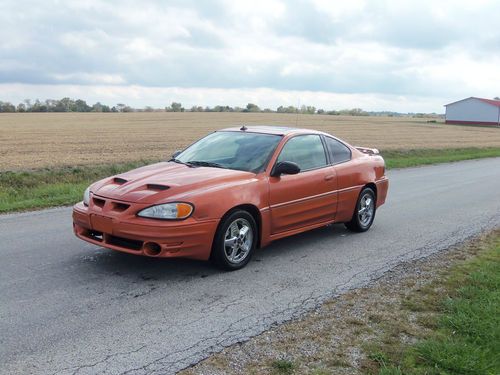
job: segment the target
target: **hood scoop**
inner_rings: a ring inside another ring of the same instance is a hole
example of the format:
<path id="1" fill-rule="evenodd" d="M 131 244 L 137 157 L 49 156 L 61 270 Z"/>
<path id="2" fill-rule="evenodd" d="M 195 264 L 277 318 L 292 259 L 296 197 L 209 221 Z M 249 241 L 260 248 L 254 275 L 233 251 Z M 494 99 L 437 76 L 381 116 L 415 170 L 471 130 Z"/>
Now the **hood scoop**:
<path id="1" fill-rule="evenodd" d="M 147 190 L 160 191 L 168 190 L 170 187 L 165 185 L 155 184 L 146 184 Z"/>
<path id="2" fill-rule="evenodd" d="M 129 182 L 127 180 L 119 177 L 115 177 L 113 180 L 114 183 L 119 185 L 126 184 L 124 183 Z"/>

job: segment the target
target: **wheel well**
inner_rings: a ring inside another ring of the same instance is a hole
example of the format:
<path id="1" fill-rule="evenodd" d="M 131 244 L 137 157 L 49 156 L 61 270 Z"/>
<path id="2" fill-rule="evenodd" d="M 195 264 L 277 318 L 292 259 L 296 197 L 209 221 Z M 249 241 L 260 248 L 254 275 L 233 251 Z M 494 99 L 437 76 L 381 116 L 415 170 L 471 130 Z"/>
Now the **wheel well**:
<path id="1" fill-rule="evenodd" d="M 377 197 L 377 188 L 375 183 L 369 183 L 365 185 L 364 188 L 368 187 L 370 188 L 374 191 L 375 195 L 375 200 Z"/>
<path id="2" fill-rule="evenodd" d="M 257 243 L 256 245 L 258 249 L 260 247 L 261 239 L 261 232 L 262 224 L 261 215 L 259 209 L 255 206 L 251 204 L 244 204 L 233 207 L 225 213 L 221 219 L 221 223 L 225 217 L 235 210 L 242 210 L 246 211 L 250 214 L 251 214 L 255 221 L 257 225 Z"/>

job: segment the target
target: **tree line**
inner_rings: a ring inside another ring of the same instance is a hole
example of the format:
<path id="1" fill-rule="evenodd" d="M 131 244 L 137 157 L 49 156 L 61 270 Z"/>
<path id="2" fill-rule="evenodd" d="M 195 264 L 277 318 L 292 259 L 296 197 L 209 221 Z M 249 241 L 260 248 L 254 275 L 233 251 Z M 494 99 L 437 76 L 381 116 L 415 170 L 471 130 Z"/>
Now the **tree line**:
<path id="1" fill-rule="evenodd" d="M 155 108 L 148 106 L 141 108 L 134 108 L 123 103 L 119 103 L 113 106 L 109 106 L 98 102 L 89 106 L 85 100 L 65 97 L 59 100 L 49 99 L 43 101 L 26 99 L 22 102 L 16 105 L 6 101 L 0 101 L 0 112 L 17 112 L 21 113 L 26 112 L 159 112 L 163 111 L 170 112 L 217 112 L 284 113 L 317 114 L 342 115 L 352 115 L 357 116 L 370 114 L 359 108 L 339 110 L 328 110 L 328 111 L 311 106 L 302 105 L 301 107 L 289 106 L 279 106 L 275 110 L 268 108 L 261 108 L 257 105 L 253 103 L 249 103 L 244 107 L 233 107 L 226 105 L 217 105 L 213 107 L 205 106 L 193 106 L 188 109 L 184 108 L 180 102 L 174 102 L 162 109 Z"/>
<path id="2" fill-rule="evenodd" d="M 120 103 L 112 107 L 98 102 L 92 105 L 87 104 L 85 100 L 79 99 L 74 100 L 66 97 L 59 100 L 49 99 L 42 101 L 37 99 L 33 101 L 30 99 L 26 99 L 22 102 L 16 105 L 9 102 L 0 101 L 0 112 L 79 112 L 132 112 L 134 109 L 124 104 Z"/>
<path id="3" fill-rule="evenodd" d="M 262 109 L 258 106 L 250 102 L 245 108 L 239 107 L 222 106 L 206 107 L 194 106 L 190 108 L 189 112 L 242 112 L 265 113 L 284 113 L 307 114 L 317 114 L 340 115 L 365 116 L 369 115 L 369 113 L 359 108 L 336 110 L 325 110 L 314 106 L 302 105 L 301 107 L 289 106 L 279 106 L 274 110 L 267 108 Z"/>
<path id="4" fill-rule="evenodd" d="M 325 110 L 314 106 L 304 105 L 299 107 L 291 106 L 280 106 L 275 109 L 266 108 L 262 108 L 253 103 L 248 103 L 245 107 L 222 105 L 217 105 L 213 107 L 192 106 L 191 108 L 184 108 L 182 104 L 178 102 L 173 102 L 163 108 L 155 108 L 148 106 L 141 108 L 134 108 L 122 103 L 118 103 L 112 107 L 98 102 L 89 106 L 85 100 L 79 99 L 71 99 L 66 97 L 59 100 L 49 99 L 43 101 L 26 99 L 22 102 L 16 105 L 9 102 L 0 101 L 0 113 L 5 112 L 110 112 L 217 112 L 267 113 L 315 114 L 334 115 L 366 116 L 371 115 L 395 116 L 408 115 L 389 111 L 373 112 L 365 111 L 360 108 L 345 109 L 339 110 Z M 429 114 L 416 114 L 424 116 Z"/>

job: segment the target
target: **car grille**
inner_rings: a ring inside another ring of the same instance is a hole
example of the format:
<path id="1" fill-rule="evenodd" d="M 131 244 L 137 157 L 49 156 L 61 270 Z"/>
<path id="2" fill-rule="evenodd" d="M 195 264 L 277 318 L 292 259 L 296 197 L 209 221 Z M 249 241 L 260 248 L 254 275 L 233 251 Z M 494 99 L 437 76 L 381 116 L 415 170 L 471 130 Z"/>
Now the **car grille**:
<path id="1" fill-rule="evenodd" d="M 122 248 L 136 251 L 140 251 L 143 246 L 143 241 L 127 239 L 127 238 L 120 237 L 107 234 L 103 234 L 102 232 L 91 230 L 85 230 L 82 235 L 92 240 L 102 243 L 103 245 L 108 244 L 116 246 Z"/>
<path id="2" fill-rule="evenodd" d="M 109 235 L 106 238 L 106 242 L 112 245 L 113 245 L 133 250 L 139 250 L 143 247 L 143 242 L 141 241 L 128 239 L 120 237 Z"/>

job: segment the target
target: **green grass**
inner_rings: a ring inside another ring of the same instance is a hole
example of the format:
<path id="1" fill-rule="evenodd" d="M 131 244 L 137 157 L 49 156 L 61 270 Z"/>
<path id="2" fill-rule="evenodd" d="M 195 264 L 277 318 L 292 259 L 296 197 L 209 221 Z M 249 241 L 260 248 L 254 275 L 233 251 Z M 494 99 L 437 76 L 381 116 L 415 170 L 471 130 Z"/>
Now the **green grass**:
<path id="1" fill-rule="evenodd" d="M 89 184 L 102 178 L 119 173 L 147 164 L 149 161 L 137 161 L 139 162 L 110 165 L 104 165 L 40 170 L 19 172 L 0 172 L 0 213 L 35 209 L 72 204 L 82 199 L 82 193 Z M 387 151 L 382 153 L 386 161 L 387 168 L 401 168 L 414 166 L 488 157 L 500 157 L 500 148 L 468 148 L 465 149 L 427 150 Z"/>
<path id="2" fill-rule="evenodd" d="M 292 374 L 294 371 L 295 367 L 294 363 L 288 360 L 274 360 L 271 364 L 271 369 L 272 367 L 274 373 L 277 374 Z"/>
<path id="3" fill-rule="evenodd" d="M 488 240 L 478 256 L 451 269 L 443 280 L 438 280 L 441 296 L 434 308 L 437 313 L 435 330 L 427 337 L 403 350 L 403 355 L 393 356 L 379 352 L 372 353 L 372 358 L 379 363 L 379 375 L 398 374 L 475 374 L 479 375 L 500 374 L 500 237 L 498 233 Z M 415 299 L 425 298 L 427 292 Z M 424 303 L 423 310 L 429 308 Z"/>
<path id="4" fill-rule="evenodd" d="M 382 151 L 382 155 L 385 159 L 387 168 L 404 168 L 422 165 L 426 165 L 465 160 L 476 159 L 491 157 L 500 157 L 500 148 L 458 148 L 456 149 L 431 149 L 409 150 Z"/>
<path id="5" fill-rule="evenodd" d="M 79 167 L 17 172 L 0 172 L 0 213 L 42 208 L 72 204 L 82 199 L 83 192 L 89 184 L 105 177 L 124 172 L 137 167 L 147 164 L 146 160 L 137 162 L 111 165 L 104 165 L 89 167 Z"/>

